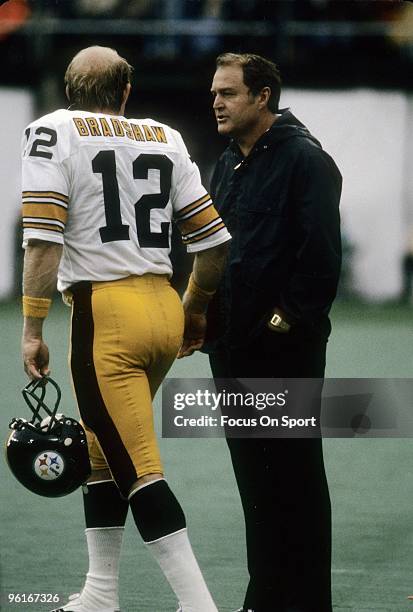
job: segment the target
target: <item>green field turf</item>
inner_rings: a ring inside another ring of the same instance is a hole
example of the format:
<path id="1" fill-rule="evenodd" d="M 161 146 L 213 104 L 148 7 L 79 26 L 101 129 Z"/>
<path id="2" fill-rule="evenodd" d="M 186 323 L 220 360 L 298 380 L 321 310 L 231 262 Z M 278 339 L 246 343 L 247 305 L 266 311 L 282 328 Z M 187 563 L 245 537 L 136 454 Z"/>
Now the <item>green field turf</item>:
<path id="1" fill-rule="evenodd" d="M 325 441 L 325 454 L 334 514 L 334 609 L 338 611 L 413 611 L 413 603 L 406 599 L 413 591 L 413 447 L 412 440 L 396 439 L 330 439 Z M 2 460 L 0 497 L 1 519 L 1 611 L 40 612 L 51 609 L 53 605 L 20 604 L 8 605 L 8 593 L 58 593 L 62 598 L 79 587 L 86 568 L 86 560 L 80 492 L 55 500 L 38 497 L 28 492 L 15 481 Z M 167 477 L 185 510 L 193 545 L 220 611 L 231 611 L 241 605 L 246 582 L 245 556 L 241 510 L 225 443 L 223 439 L 160 440 Z M 411 377 L 413 373 L 413 310 L 394 306 L 369 307 L 340 304 L 333 312 L 334 331 L 329 344 L 328 375 L 334 377 Z M 126 531 L 121 568 L 121 612 L 174 612 L 176 608 L 173 595 L 153 560 L 146 552 L 129 517 Z M 2 349 L 0 361 L 1 373 L 2 437 L 6 437 L 10 417 L 27 415 L 19 392 L 25 381 L 19 359 L 20 317 L 18 304 L 0 305 Z M 52 373 L 63 386 L 64 412 L 75 415 L 66 368 L 68 310 L 56 303 L 46 325 L 46 338 L 50 346 Z M 170 375 L 178 377 L 209 377 L 208 359 L 201 355 L 175 363 Z M 155 409 L 159 416 L 160 402 L 158 397 Z"/>

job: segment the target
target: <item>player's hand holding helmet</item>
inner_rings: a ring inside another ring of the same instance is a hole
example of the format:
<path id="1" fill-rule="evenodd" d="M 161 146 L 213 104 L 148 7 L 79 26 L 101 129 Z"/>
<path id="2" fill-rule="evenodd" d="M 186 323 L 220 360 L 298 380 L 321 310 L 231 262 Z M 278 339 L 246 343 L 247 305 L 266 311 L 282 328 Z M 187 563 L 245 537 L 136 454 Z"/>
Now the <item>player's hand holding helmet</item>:
<path id="1" fill-rule="evenodd" d="M 22 391 L 23 396 L 32 413 L 31 421 L 21 417 L 14 418 L 9 426 L 12 431 L 6 443 L 6 458 L 11 471 L 20 483 L 33 492 L 46 497 L 58 497 L 71 493 L 87 480 L 90 474 L 90 465 L 87 446 L 86 434 L 78 421 L 57 412 L 61 397 L 61 392 L 57 383 L 49 377 L 31 381 Z M 56 398 L 54 408 L 50 408 L 45 402 L 47 385 L 54 387 Z"/>

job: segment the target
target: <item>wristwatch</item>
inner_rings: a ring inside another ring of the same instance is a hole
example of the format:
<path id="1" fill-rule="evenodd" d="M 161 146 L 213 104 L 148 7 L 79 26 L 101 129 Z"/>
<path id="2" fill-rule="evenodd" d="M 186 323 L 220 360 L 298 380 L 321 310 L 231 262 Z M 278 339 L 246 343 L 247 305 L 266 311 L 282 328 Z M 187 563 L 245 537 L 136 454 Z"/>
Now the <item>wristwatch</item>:
<path id="1" fill-rule="evenodd" d="M 283 319 L 279 312 L 274 312 L 269 320 L 267 324 L 270 329 L 275 332 L 282 333 L 286 333 L 290 331 L 291 325 L 287 321 Z"/>

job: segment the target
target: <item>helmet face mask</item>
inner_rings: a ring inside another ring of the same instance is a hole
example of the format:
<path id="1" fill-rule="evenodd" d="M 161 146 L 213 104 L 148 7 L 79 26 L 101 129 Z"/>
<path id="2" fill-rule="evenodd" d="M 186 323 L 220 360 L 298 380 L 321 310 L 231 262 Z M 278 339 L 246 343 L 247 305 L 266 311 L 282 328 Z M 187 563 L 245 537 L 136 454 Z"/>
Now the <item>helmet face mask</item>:
<path id="1" fill-rule="evenodd" d="M 9 426 L 12 431 L 6 443 L 6 456 L 9 467 L 17 480 L 32 492 L 47 497 L 58 497 L 71 493 L 87 480 L 90 474 L 90 466 L 87 447 L 86 435 L 80 423 L 74 419 L 57 413 L 61 397 L 60 387 L 49 376 L 39 380 L 30 382 L 22 391 L 23 396 L 33 415 L 30 421 L 20 417 L 12 420 Z M 46 386 L 49 382 L 56 390 L 56 398 L 53 410 L 45 402 Z"/>

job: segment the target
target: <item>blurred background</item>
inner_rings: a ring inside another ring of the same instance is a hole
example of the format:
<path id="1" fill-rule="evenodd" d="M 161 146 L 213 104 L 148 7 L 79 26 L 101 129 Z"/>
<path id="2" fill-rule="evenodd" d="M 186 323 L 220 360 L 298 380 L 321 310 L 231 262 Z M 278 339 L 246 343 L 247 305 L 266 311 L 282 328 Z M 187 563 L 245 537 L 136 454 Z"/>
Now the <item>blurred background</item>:
<path id="1" fill-rule="evenodd" d="M 199 165 L 206 186 L 215 161 L 227 142 L 217 137 L 209 91 L 216 55 L 223 51 L 254 52 L 266 55 L 280 66 L 284 84 L 281 106 L 290 107 L 331 153 L 345 177 L 342 204 L 344 259 L 340 296 L 375 301 L 411 302 L 411 278 L 413 274 L 413 173 L 410 166 L 413 155 L 413 3 L 394 0 L 28 0 L 9 0 L 0 7 L 0 50 L 1 58 L 0 125 L 2 144 L 0 152 L 0 177 L 3 188 L 3 208 L 0 247 L 0 299 L 6 299 L 17 292 L 21 260 L 19 226 L 20 203 L 19 147 L 22 130 L 31 119 L 66 105 L 62 80 L 68 62 L 80 48 L 94 44 L 114 46 L 135 68 L 134 88 L 127 110 L 129 116 L 155 118 L 181 130 L 193 158 Z M 176 240 L 175 261 L 181 262 L 180 242 Z M 179 286 L 184 268 L 177 265 Z"/>

